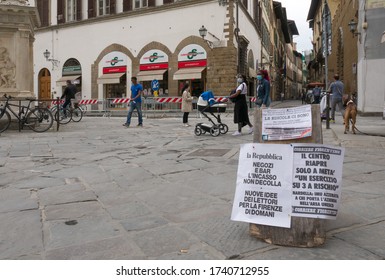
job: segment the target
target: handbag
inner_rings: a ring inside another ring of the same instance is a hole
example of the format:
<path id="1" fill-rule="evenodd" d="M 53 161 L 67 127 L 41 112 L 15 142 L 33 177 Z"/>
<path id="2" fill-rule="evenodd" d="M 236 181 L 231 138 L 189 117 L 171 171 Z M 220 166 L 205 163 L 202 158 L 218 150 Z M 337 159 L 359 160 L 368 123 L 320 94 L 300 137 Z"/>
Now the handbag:
<path id="1" fill-rule="evenodd" d="M 263 100 L 261 98 L 257 97 L 255 103 L 256 105 L 261 106 L 263 104 Z"/>

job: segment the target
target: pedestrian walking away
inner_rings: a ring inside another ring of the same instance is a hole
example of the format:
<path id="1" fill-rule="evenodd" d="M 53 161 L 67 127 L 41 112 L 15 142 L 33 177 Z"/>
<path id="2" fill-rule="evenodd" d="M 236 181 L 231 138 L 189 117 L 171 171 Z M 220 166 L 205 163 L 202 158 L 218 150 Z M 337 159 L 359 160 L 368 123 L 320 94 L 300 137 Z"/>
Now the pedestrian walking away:
<path id="1" fill-rule="evenodd" d="M 253 133 L 253 127 L 249 119 L 248 112 L 248 108 L 246 100 L 247 92 L 248 92 L 246 82 L 246 76 L 238 74 L 237 79 L 238 86 L 235 91 L 229 97 L 229 99 L 235 100 L 234 111 L 234 123 L 238 123 L 238 130 L 233 133 L 233 136 L 237 136 L 241 135 L 242 127 L 248 125 L 249 127 L 249 134 Z"/>
<path id="2" fill-rule="evenodd" d="M 270 104 L 271 104 L 270 93 L 270 81 L 268 73 L 266 70 L 260 70 L 257 74 L 257 80 L 258 80 L 256 96 L 257 94 L 257 103 L 259 99 L 260 100 L 263 101 L 259 104 L 256 103 L 256 105 L 262 108 L 269 108 Z"/>
<path id="3" fill-rule="evenodd" d="M 63 105 L 63 108 L 64 116 L 67 117 L 66 115 L 66 111 L 65 109 L 70 105 L 71 101 L 71 99 L 74 99 L 77 91 L 76 86 L 73 84 L 72 84 L 70 80 L 67 80 L 66 83 L 67 85 L 61 97 L 61 99 L 65 98 L 65 101 Z"/>
<path id="4" fill-rule="evenodd" d="M 183 125 L 187 127 L 191 125 L 188 122 L 188 118 L 189 114 L 192 110 L 192 104 L 193 98 L 191 95 L 190 91 L 190 87 L 188 83 L 186 83 L 183 87 L 181 93 L 182 91 L 182 103 L 181 110 L 183 113 Z"/>
<path id="5" fill-rule="evenodd" d="M 331 93 L 331 122 L 335 123 L 335 113 L 337 105 L 340 113 L 341 113 L 343 119 L 344 117 L 343 98 L 344 90 L 344 86 L 343 82 L 339 80 L 339 75 L 335 73 L 334 78 L 335 81 L 330 84 L 328 92 Z"/>
<path id="6" fill-rule="evenodd" d="M 132 76 L 131 81 L 132 82 L 131 89 L 131 95 L 127 117 L 127 119 L 123 126 L 128 127 L 130 126 L 132 114 L 135 109 L 137 110 L 138 116 L 138 126 L 142 126 L 143 124 L 142 112 L 141 107 L 141 97 L 143 90 L 143 89 L 142 85 L 137 82 L 137 78 Z"/>

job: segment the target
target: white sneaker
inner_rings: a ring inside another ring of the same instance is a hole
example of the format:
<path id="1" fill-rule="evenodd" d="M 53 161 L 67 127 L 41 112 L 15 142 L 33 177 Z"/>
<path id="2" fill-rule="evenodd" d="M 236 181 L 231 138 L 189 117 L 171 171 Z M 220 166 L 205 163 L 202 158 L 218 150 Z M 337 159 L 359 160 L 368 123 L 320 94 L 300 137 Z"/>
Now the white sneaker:
<path id="1" fill-rule="evenodd" d="M 190 125 L 186 123 L 184 125 L 185 127 L 189 127 Z"/>
<path id="2" fill-rule="evenodd" d="M 250 127 L 248 133 L 251 134 L 253 133 L 253 127 Z"/>
<path id="3" fill-rule="evenodd" d="M 236 131 L 231 135 L 235 136 L 239 136 L 243 134 L 242 133 L 238 131 Z"/>

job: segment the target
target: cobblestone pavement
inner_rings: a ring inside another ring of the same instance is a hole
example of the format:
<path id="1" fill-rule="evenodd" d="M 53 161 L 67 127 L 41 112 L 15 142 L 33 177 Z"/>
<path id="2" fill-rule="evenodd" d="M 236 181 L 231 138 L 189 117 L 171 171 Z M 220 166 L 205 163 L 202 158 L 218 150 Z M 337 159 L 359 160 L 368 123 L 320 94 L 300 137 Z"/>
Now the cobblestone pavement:
<path id="1" fill-rule="evenodd" d="M 385 138 L 378 136 L 343 134 L 342 119 L 328 129 L 323 128 L 324 144 L 339 145 L 346 147 L 343 171 L 342 202 L 337 220 L 327 221 L 327 242 L 319 248 L 300 248 L 284 247 L 268 244 L 249 235 L 247 223 L 230 221 L 230 216 L 235 187 L 239 147 L 241 143 L 252 142 L 252 135 L 245 134 L 238 137 L 231 136 L 236 127 L 232 121 L 232 114 L 224 113 L 221 118 L 231 128 L 227 134 L 214 137 L 208 135 L 194 136 L 194 126 L 182 127 L 181 118 L 144 119 L 144 127 L 123 128 L 124 118 L 85 117 L 81 122 L 61 126 L 59 131 L 51 131 L 40 134 L 30 131 L 6 131 L 0 135 L 0 259 L 216 259 L 384 259 L 385 255 Z M 380 117 L 358 117 L 357 128 L 363 132 L 380 134 L 385 132 L 385 121 Z M 293 106 L 296 102 L 283 102 L 275 106 Z M 195 124 L 199 119 L 190 117 L 191 124 Z"/>

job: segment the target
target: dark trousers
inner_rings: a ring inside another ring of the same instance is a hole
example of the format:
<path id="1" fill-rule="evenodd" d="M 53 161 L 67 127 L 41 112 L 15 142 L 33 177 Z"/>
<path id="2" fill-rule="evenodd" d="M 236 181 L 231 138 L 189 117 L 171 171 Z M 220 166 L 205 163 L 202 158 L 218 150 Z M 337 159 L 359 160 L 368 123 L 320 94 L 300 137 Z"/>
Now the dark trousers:
<path id="1" fill-rule="evenodd" d="M 189 122 L 188 121 L 189 112 L 184 112 L 183 117 L 183 122 L 184 124 Z"/>

